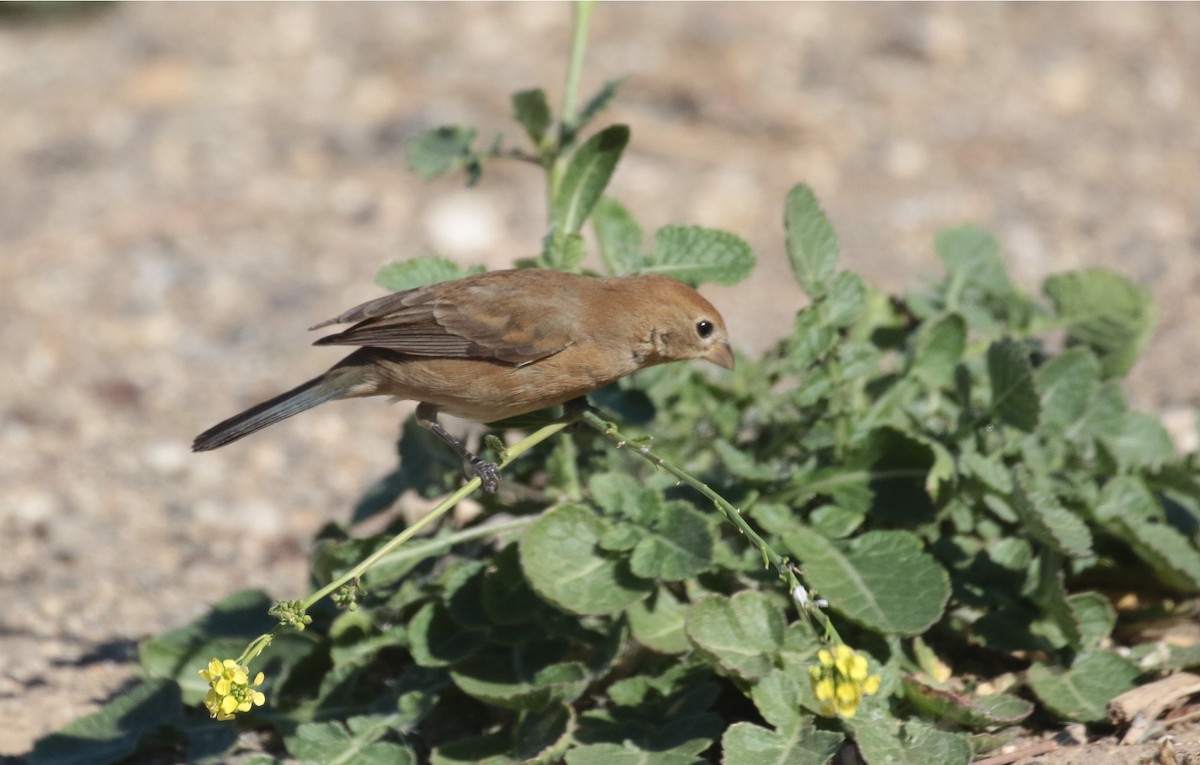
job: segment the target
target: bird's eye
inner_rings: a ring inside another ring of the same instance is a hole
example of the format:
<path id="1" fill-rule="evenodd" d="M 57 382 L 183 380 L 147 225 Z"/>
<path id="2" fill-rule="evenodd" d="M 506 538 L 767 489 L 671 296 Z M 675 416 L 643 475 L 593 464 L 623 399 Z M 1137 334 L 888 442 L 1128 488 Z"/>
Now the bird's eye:
<path id="1" fill-rule="evenodd" d="M 701 320 L 696 325 L 696 331 L 700 338 L 704 339 L 709 337 L 712 333 L 714 329 L 714 325 L 709 320 Z"/>

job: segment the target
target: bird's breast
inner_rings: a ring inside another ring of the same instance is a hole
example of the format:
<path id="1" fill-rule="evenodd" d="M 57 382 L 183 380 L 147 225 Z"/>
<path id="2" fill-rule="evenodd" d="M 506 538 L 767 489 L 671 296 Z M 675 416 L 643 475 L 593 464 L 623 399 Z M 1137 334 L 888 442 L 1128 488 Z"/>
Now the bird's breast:
<path id="1" fill-rule="evenodd" d="M 559 353 L 522 366 L 489 360 L 475 359 L 421 358 L 381 351 L 375 365 L 378 376 L 377 393 L 433 404 L 445 413 L 468 420 L 490 422 L 561 404 L 608 384 L 634 371 L 635 366 L 627 354 L 623 357 L 605 353 L 601 348 L 573 345 Z"/>

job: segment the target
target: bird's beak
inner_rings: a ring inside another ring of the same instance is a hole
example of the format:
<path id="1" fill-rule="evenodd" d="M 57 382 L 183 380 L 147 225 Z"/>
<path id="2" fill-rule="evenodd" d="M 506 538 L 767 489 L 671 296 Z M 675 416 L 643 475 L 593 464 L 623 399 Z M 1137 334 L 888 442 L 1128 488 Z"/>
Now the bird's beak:
<path id="1" fill-rule="evenodd" d="M 733 353 L 731 348 L 727 341 L 713 346 L 701 357 L 728 370 L 733 370 L 735 365 Z"/>

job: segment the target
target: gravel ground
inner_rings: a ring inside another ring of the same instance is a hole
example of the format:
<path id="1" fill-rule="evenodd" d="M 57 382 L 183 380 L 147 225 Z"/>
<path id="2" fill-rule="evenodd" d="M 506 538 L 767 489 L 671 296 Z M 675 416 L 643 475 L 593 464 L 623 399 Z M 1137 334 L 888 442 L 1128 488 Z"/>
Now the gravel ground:
<path id="1" fill-rule="evenodd" d="M 507 117 L 511 91 L 545 84 L 557 102 L 569 34 L 568 10 L 557 4 L 270 5 L 117 4 L 51 18 L 0 18 L 0 296 L 0 529 L 0 754 L 21 754 L 36 737 L 94 709 L 134 676 L 136 640 L 184 623 L 232 590 L 255 585 L 283 598 L 304 594 L 308 539 L 325 519 L 346 517 L 356 497 L 394 464 L 392 441 L 403 409 L 374 400 L 325 407 L 229 449 L 192 456 L 190 438 L 216 421 L 325 369 L 341 351 L 309 348 L 304 327 L 379 293 L 372 275 L 385 262 L 430 252 L 496 267 L 537 252 L 545 212 L 537 173 L 517 164 L 497 166 L 475 190 L 455 180 L 422 183 L 404 170 L 403 143 L 424 128 L 459 121 L 518 136 Z M 781 234 L 782 197 L 797 180 L 813 184 L 840 231 L 844 264 L 888 290 L 908 287 L 937 272 L 930 241 L 940 227 L 974 220 L 1001 236 L 1016 280 L 1032 287 L 1053 271 L 1088 265 L 1112 267 L 1154 291 L 1161 324 L 1127 388 L 1136 404 L 1162 413 L 1186 447 L 1200 393 L 1198 315 L 1200 311 L 1200 5 L 1030 5 L 623 4 L 598 7 L 584 80 L 589 91 L 610 77 L 631 76 L 609 117 L 633 126 L 633 144 L 618 172 L 613 191 L 652 229 L 672 221 L 734 230 L 753 245 L 761 264 L 750 283 L 708 292 L 726 315 L 740 350 L 753 354 L 785 331 L 802 300 L 786 269 Z"/>

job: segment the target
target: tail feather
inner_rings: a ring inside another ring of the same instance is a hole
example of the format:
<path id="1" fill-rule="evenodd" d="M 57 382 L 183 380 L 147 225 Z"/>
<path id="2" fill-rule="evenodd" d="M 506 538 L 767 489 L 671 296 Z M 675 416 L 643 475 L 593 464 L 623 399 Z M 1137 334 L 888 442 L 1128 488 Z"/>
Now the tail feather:
<path id="1" fill-rule="evenodd" d="M 191 448 L 196 452 L 211 450 L 223 446 L 322 403 L 341 397 L 347 390 L 333 383 L 326 374 L 308 381 L 293 389 L 254 406 L 247 410 L 223 421 L 197 436 Z"/>

